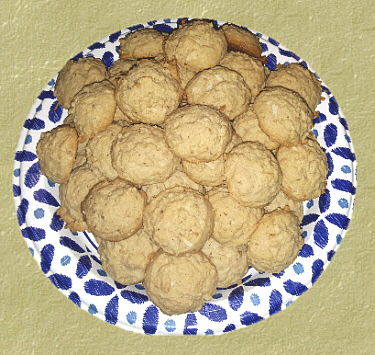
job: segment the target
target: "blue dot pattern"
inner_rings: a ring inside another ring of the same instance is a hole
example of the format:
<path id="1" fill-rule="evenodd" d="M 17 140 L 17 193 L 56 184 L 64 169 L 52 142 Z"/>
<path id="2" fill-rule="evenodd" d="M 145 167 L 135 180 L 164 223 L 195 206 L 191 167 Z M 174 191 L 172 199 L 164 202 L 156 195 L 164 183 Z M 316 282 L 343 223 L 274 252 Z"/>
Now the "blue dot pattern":
<path id="1" fill-rule="evenodd" d="M 142 284 L 132 285 L 122 285 L 112 280 L 102 269 L 95 240 L 90 233 L 72 233 L 64 227 L 64 221 L 55 213 L 59 206 L 59 186 L 42 175 L 36 154 L 36 145 L 42 132 L 48 131 L 62 123 L 68 112 L 58 104 L 53 92 L 57 74 L 40 93 L 24 123 L 15 155 L 13 174 L 13 192 L 18 223 L 29 250 L 49 280 L 77 306 L 107 322 L 131 331 L 147 334 L 184 334 L 188 335 L 203 334 L 209 335 L 226 333 L 258 322 L 284 309 L 316 282 L 335 254 L 344 237 L 352 214 L 356 189 L 356 161 L 347 121 L 342 114 L 335 98 L 323 82 L 322 100 L 317 109 L 319 115 L 314 120 L 314 127 L 312 131 L 326 153 L 329 169 L 327 188 L 319 198 L 304 202 L 304 216 L 301 225 L 305 243 L 293 265 L 278 274 L 260 273 L 250 267 L 241 284 L 217 290 L 211 301 L 207 302 L 200 311 L 176 316 L 167 316 L 151 303 Z M 74 59 L 91 56 L 102 59 L 108 69 L 118 59 L 119 40 L 138 28 L 154 28 L 159 31 L 169 33 L 181 24 L 183 19 L 165 19 L 134 26 L 116 32 L 90 46 L 76 55 Z M 276 65 L 297 62 L 311 70 L 306 62 L 273 39 L 256 32 L 260 39 L 262 55 L 266 57 L 269 70 L 276 70 Z M 214 27 L 220 27 L 224 22 L 214 21 Z"/>

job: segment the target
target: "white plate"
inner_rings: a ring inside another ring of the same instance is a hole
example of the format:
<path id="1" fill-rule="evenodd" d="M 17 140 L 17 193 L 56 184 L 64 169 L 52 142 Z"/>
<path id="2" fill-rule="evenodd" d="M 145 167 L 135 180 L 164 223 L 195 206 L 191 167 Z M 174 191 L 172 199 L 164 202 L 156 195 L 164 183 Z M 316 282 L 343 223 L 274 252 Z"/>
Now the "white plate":
<path id="1" fill-rule="evenodd" d="M 259 273 L 251 268 L 240 284 L 224 289 L 218 289 L 212 300 L 206 303 L 201 311 L 177 316 L 165 316 L 149 300 L 142 285 L 124 286 L 113 281 L 102 269 L 95 240 L 89 233 L 73 233 L 63 228 L 63 222 L 55 215 L 59 205 L 58 186 L 41 174 L 36 153 L 36 145 L 42 132 L 48 131 L 62 123 L 68 112 L 60 106 L 56 109 L 57 101 L 53 93 L 56 75 L 48 84 L 33 105 L 22 130 L 15 157 L 13 187 L 17 215 L 22 234 L 32 255 L 50 281 L 76 305 L 101 319 L 130 331 L 149 334 L 220 334 L 253 324 L 284 309 L 311 287 L 330 262 L 343 238 L 352 214 L 356 184 L 356 162 L 347 124 L 333 95 L 323 83 L 323 99 L 318 107 L 320 114 L 315 123 L 313 130 L 319 142 L 327 153 L 329 165 L 328 185 L 325 193 L 317 199 L 304 203 L 303 235 L 305 244 L 295 262 L 284 271 L 278 274 Z M 152 27 L 165 32 L 171 32 L 181 20 L 167 19 L 131 27 L 113 34 L 95 43 L 74 57 L 91 56 L 101 58 L 109 68 L 118 57 L 119 39 L 134 30 L 145 27 Z M 267 56 L 269 69 L 274 70 L 277 63 L 283 64 L 295 62 L 308 66 L 303 60 L 269 37 L 253 31 L 260 37 L 263 55 Z M 215 26 L 221 26 L 223 22 L 214 21 Z"/>

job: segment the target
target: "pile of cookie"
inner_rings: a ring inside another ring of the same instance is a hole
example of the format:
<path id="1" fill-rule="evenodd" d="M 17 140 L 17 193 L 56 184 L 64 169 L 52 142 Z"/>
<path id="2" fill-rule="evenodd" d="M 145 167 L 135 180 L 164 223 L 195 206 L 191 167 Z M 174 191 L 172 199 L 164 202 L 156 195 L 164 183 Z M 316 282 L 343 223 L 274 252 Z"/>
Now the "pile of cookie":
<path id="1" fill-rule="evenodd" d="M 169 315 L 199 310 L 214 294 L 217 287 L 224 288 L 241 281 L 250 265 L 260 272 L 278 273 L 293 263 L 304 243 L 300 226 L 303 215 L 303 201 L 318 197 L 325 189 L 328 170 L 326 155 L 311 134 L 315 112 L 321 96 L 321 83 L 308 69 L 296 63 L 278 67 L 271 72 L 266 68 L 258 36 L 243 28 L 229 23 L 217 28 L 211 21 L 193 20 L 182 23 L 169 35 L 153 29 L 136 30 L 120 40 L 119 58 L 108 70 L 101 59 L 91 57 L 69 60 L 58 76 L 54 92 L 59 104 L 69 111 L 63 124 L 41 135 L 37 148 L 41 172 L 49 179 L 59 184 L 60 207 L 57 212 L 73 232 L 87 230 L 96 237 L 103 268 L 115 281 L 124 284 L 143 283 L 149 298 L 165 313 Z"/>

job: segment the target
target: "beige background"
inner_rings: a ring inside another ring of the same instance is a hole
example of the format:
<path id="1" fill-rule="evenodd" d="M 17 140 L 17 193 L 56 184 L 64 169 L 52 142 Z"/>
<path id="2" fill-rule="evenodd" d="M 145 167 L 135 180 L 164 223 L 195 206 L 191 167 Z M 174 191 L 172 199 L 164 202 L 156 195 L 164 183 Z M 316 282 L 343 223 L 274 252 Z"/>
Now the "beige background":
<path id="1" fill-rule="evenodd" d="M 375 354 L 373 330 L 375 326 L 374 311 L 374 194 L 374 134 L 375 2 L 371 0 L 297 1 L 189 0 L 127 1 L 106 1 L 0 0 L 0 36 L 1 62 L 0 71 L 1 191 L 0 214 L 1 218 L 0 299 L 0 354 L 7 354 L 280 354 Z M 145 336 L 128 332 L 99 320 L 74 305 L 49 282 L 34 261 L 23 240 L 17 223 L 11 190 L 14 153 L 19 134 L 28 112 L 39 93 L 69 58 L 96 41 L 122 28 L 152 20 L 184 16 L 204 17 L 233 22 L 256 30 L 274 38 L 306 60 L 322 78 L 334 94 L 348 121 L 358 160 L 358 190 L 354 216 L 344 240 L 332 262 L 313 287 L 287 309 L 253 326 L 220 336 Z"/>

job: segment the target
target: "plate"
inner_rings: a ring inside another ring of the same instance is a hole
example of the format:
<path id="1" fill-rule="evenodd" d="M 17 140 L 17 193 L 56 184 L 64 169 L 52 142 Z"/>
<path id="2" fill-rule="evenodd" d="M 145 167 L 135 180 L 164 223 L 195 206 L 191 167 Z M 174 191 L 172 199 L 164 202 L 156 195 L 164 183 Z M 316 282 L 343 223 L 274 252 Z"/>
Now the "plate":
<path id="1" fill-rule="evenodd" d="M 211 301 L 206 303 L 200 311 L 176 316 L 163 315 L 149 300 L 142 284 L 127 286 L 113 281 L 102 269 L 95 240 L 90 233 L 70 233 L 55 213 L 59 205 L 58 185 L 41 175 L 36 150 L 36 145 L 42 132 L 47 131 L 62 123 L 67 114 L 66 110 L 59 106 L 53 92 L 57 74 L 42 91 L 29 112 L 20 136 L 15 157 L 13 176 L 13 192 L 19 225 L 24 239 L 31 253 L 48 279 L 77 306 L 103 320 L 132 332 L 151 334 L 220 334 L 251 325 L 285 309 L 313 285 L 333 258 L 345 234 L 353 211 L 356 188 L 356 161 L 347 123 L 333 95 L 322 81 L 322 99 L 317 109 L 321 113 L 314 120 L 313 132 L 327 154 L 329 167 L 328 184 L 324 193 L 319 198 L 304 202 L 303 234 L 305 244 L 294 263 L 279 274 L 260 273 L 250 267 L 241 284 L 224 289 L 218 289 Z M 154 28 L 160 31 L 169 32 L 176 28 L 182 19 L 165 19 L 130 27 L 112 34 L 93 44 L 75 56 L 75 58 L 93 56 L 102 59 L 108 68 L 118 59 L 119 39 L 131 32 L 141 28 Z M 298 62 L 313 71 L 306 62 L 273 39 L 251 29 L 260 37 L 263 55 L 267 56 L 269 70 L 274 70 L 278 63 L 283 64 Z M 221 26 L 224 22 L 214 21 L 215 26 Z"/>

